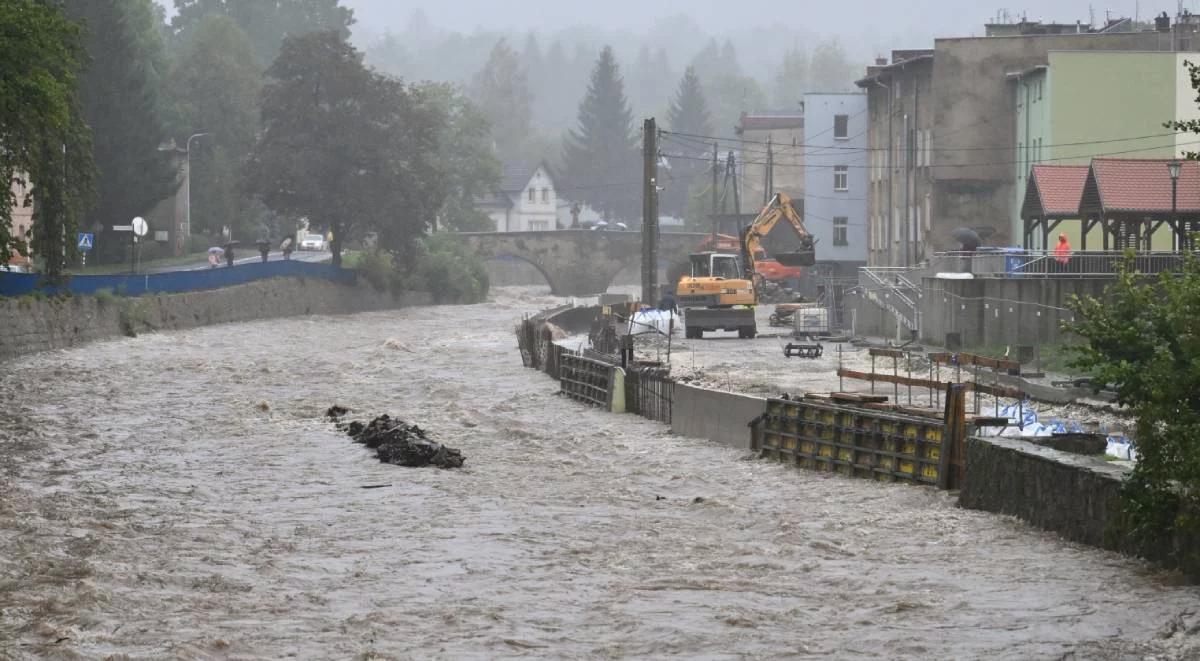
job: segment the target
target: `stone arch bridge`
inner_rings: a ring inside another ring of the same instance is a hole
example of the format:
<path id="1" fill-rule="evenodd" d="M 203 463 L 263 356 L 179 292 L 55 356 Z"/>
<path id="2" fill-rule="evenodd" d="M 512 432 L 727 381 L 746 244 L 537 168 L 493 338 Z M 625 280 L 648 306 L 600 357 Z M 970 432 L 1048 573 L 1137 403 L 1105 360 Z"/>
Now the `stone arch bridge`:
<path id="1" fill-rule="evenodd" d="M 554 231 L 461 233 L 464 242 L 482 258 L 511 257 L 532 264 L 545 278 L 556 296 L 581 296 L 604 293 L 621 269 L 641 264 L 642 234 L 635 231 L 558 230 Z M 659 250 L 660 263 L 674 264 L 686 260 L 689 253 L 694 252 L 708 233 L 676 233 L 660 233 Z"/>

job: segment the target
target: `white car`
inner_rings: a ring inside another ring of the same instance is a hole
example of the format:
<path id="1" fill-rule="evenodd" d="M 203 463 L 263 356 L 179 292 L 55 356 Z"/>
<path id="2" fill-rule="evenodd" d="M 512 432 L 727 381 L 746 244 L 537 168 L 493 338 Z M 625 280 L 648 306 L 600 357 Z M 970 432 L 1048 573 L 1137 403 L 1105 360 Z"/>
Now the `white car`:
<path id="1" fill-rule="evenodd" d="M 299 250 L 304 251 L 308 250 L 321 251 L 325 249 L 325 242 L 323 237 L 318 234 L 308 234 L 300 241 Z"/>

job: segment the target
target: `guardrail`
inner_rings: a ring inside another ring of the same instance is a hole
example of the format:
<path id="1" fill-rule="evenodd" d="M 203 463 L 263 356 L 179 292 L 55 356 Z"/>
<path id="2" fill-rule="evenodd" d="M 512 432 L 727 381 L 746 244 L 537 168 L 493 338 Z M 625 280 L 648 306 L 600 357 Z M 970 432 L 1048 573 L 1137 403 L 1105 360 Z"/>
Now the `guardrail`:
<path id="1" fill-rule="evenodd" d="M 1022 277 L 1067 278 L 1112 277 L 1130 260 L 1124 251 L 1079 251 L 1064 255 L 1056 255 L 1053 250 L 1024 250 L 1015 248 L 980 252 L 953 252 L 939 253 L 930 258 L 928 270 L 937 273 L 970 273 L 977 277 Z M 1146 274 L 1177 271 L 1181 269 L 1185 259 L 1185 253 L 1169 252 L 1135 252 L 1131 264 L 1134 271 Z"/>
<path id="2" fill-rule="evenodd" d="M 894 315 L 900 325 L 911 331 L 920 331 L 920 307 L 908 293 L 915 293 L 920 290 L 906 277 L 910 269 L 894 267 L 862 267 L 859 272 L 865 276 L 865 282 L 861 281 L 866 297 L 877 305 Z"/>
<path id="3" fill-rule="evenodd" d="M 218 289 L 276 277 L 308 277 L 326 279 L 337 283 L 352 285 L 357 281 L 357 271 L 338 268 L 328 264 L 317 264 L 295 260 L 280 260 L 268 262 L 256 262 L 229 267 L 147 274 L 77 275 L 70 278 L 65 286 L 55 287 L 44 286 L 41 274 L 32 274 L 0 272 L 0 296 L 21 296 L 40 292 L 46 294 L 69 293 L 77 295 L 93 295 L 102 290 L 128 296 L 180 293 Z"/>

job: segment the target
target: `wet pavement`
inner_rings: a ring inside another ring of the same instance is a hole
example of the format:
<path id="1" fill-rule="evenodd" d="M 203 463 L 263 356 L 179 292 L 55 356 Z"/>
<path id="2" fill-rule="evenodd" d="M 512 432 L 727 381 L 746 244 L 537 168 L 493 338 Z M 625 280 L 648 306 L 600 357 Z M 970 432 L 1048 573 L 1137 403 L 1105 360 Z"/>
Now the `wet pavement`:
<path id="1" fill-rule="evenodd" d="M 1143 658 L 1195 658 L 1200 646 L 1193 632 L 1200 591 L 1134 560 L 1061 540 L 1009 518 L 959 509 L 946 493 L 796 471 L 698 440 L 675 437 L 657 423 L 590 410 L 557 396 L 554 382 L 521 366 L 513 330 L 521 315 L 556 303 L 542 292 L 499 290 L 489 304 L 236 324 L 108 342 L 6 362 L 0 388 L 0 658 L 448 658 L 544 657 Z M 462 470 L 409 469 L 383 464 L 321 418 L 333 402 L 348 406 L 360 417 L 386 412 L 415 423 L 468 458 Z"/>

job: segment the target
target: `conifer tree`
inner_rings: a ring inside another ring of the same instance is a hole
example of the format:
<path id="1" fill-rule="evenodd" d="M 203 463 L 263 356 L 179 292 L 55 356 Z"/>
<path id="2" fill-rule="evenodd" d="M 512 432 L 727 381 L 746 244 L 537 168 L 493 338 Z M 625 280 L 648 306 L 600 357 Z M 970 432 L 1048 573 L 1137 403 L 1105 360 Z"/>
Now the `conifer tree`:
<path id="1" fill-rule="evenodd" d="M 681 217 L 687 209 L 688 188 L 700 174 L 706 171 L 709 166 L 700 160 L 710 156 L 703 140 L 698 138 L 680 139 L 669 149 L 681 157 L 670 160 L 671 166 L 669 172 L 662 177 L 665 189 L 662 198 L 662 212 Z M 693 67 L 689 67 L 682 78 L 668 111 L 667 128 L 672 131 L 693 136 L 713 136 L 709 111 L 701 83 Z"/>
<path id="2" fill-rule="evenodd" d="M 640 161 L 633 125 L 633 118 L 624 91 L 624 84 L 611 47 L 605 46 L 592 71 L 589 88 L 578 110 L 578 127 L 570 131 L 565 141 L 564 164 L 565 197 L 588 204 L 608 220 L 634 219 L 640 207 Z"/>
<path id="3" fill-rule="evenodd" d="M 511 158 L 529 137 L 531 130 L 532 116 L 528 78 L 517 54 L 504 39 L 500 39 L 493 48 L 486 64 L 475 76 L 471 88 L 471 97 L 490 123 L 497 150 L 501 158 Z"/>

